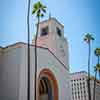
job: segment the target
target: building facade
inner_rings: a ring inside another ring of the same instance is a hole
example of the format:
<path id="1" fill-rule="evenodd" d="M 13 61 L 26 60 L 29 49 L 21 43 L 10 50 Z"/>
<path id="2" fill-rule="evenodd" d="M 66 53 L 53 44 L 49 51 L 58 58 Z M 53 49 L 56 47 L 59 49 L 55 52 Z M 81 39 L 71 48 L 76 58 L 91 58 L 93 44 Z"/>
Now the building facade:
<path id="1" fill-rule="evenodd" d="M 37 66 L 38 64 L 37 73 L 37 100 L 71 100 L 70 93 L 70 88 L 69 69 L 69 65 L 68 56 L 69 58 L 68 49 L 68 44 L 65 38 L 64 37 L 64 26 L 58 22 L 55 18 L 51 18 L 48 20 L 44 21 L 40 23 L 39 33 L 37 47 L 37 59 L 38 57 Z M 19 42 L 19 43 L 14 44 L 6 47 L 0 47 L 0 100 L 27 100 L 27 72 L 28 67 L 27 64 L 27 44 Z M 30 94 L 31 100 L 34 100 L 34 84 L 35 70 L 35 66 L 34 47 L 34 38 L 33 41 L 32 45 L 30 45 Z"/>
<path id="2" fill-rule="evenodd" d="M 80 71 L 82 72 L 76 72 L 71 74 L 70 77 L 71 90 L 71 94 L 72 100 L 89 100 L 88 97 L 88 89 L 87 78 L 88 74 L 84 71 Z M 100 100 L 100 82 L 98 81 L 96 81 L 96 89 L 95 90 L 96 92 L 95 95 L 96 93 L 95 100 Z M 91 93 L 91 99 L 93 100 L 93 91 L 94 83 L 94 79 L 92 76 L 90 81 Z"/>

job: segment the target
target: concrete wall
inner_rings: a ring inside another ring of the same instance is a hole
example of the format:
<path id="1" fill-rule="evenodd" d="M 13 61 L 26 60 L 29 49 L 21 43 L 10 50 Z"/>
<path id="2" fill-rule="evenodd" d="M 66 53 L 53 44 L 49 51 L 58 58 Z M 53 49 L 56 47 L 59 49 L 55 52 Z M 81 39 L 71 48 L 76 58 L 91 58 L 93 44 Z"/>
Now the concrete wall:
<path id="1" fill-rule="evenodd" d="M 2 73 L 1 77 L 2 81 L 2 86 L 1 84 L 2 88 L 2 97 L 0 99 L 3 100 L 18 100 L 19 92 L 19 82 L 20 72 L 19 68 L 20 70 L 21 58 L 21 51 L 20 53 L 21 49 L 18 47 L 10 47 L 8 48 L 7 48 L 3 50 L 2 62 L 2 64 L 3 62 L 1 71 Z"/>
<path id="2" fill-rule="evenodd" d="M 2 99 L 0 96 L 0 100 L 27 100 L 27 45 L 26 45 L 22 43 L 19 43 L 17 44 L 7 48 L 5 48 L 3 56 L 3 61 L 2 78 L 2 88 L 3 86 L 2 94 L 3 92 Z M 42 69 L 47 68 L 51 70 L 54 74 L 57 80 L 59 91 L 59 100 L 71 100 L 70 97 L 69 86 L 70 88 L 69 79 L 69 74 L 68 69 L 67 69 L 52 55 L 48 49 L 38 48 L 38 76 L 39 74 L 39 73 Z M 30 80 L 31 88 L 31 100 L 34 100 L 34 67 L 35 69 L 34 62 L 34 48 L 35 47 L 31 46 L 31 54 L 30 59 L 31 57 L 31 64 L 30 62 L 31 68 L 31 72 L 30 76 L 31 82 Z"/>

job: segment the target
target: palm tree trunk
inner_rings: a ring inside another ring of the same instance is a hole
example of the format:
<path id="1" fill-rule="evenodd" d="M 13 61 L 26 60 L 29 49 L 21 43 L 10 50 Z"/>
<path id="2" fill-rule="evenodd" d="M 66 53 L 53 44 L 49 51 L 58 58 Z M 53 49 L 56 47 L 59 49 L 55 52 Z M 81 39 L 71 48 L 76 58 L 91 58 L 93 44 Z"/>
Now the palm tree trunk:
<path id="1" fill-rule="evenodd" d="M 99 71 L 99 81 L 100 79 L 100 69 Z"/>
<path id="2" fill-rule="evenodd" d="M 29 21 L 30 7 L 30 0 L 28 0 L 28 6 L 27 19 L 27 29 L 28 35 L 27 33 L 28 37 L 28 41 L 27 52 L 27 100 L 30 100 L 30 25 Z"/>
<path id="3" fill-rule="evenodd" d="M 97 72 L 97 68 L 96 67 L 95 78 L 94 83 L 93 96 L 93 100 L 95 100 L 95 95 L 96 83 Z M 97 63 L 99 66 L 99 55 L 98 58 L 98 63 Z M 99 73 L 99 78 L 100 76 L 100 71 Z"/>
<path id="4" fill-rule="evenodd" d="M 100 58 L 98 54 L 98 56 L 98 64 L 99 66 L 99 62 Z M 98 70 L 99 74 L 99 81 L 100 79 L 100 70 Z"/>
<path id="5" fill-rule="evenodd" d="M 38 17 L 37 29 L 36 33 L 35 42 L 35 76 L 34 85 L 35 91 L 34 96 L 34 100 L 36 100 L 37 96 L 36 98 L 37 94 L 36 95 L 37 91 L 37 40 L 39 27 L 40 17 Z"/>
<path id="6" fill-rule="evenodd" d="M 97 71 L 97 70 L 96 68 L 95 75 L 94 83 L 93 94 L 93 100 L 95 100 L 95 95 L 96 83 Z"/>
<path id="7" fill-rule="evenodd" d="M 91 50 L 91 46 L 90 42 L 88 43 L 89 47 L 88 58 L 88 92 L 89 100 L 91 100 L 91 96 L 90 83 L 90 62 Z"/>

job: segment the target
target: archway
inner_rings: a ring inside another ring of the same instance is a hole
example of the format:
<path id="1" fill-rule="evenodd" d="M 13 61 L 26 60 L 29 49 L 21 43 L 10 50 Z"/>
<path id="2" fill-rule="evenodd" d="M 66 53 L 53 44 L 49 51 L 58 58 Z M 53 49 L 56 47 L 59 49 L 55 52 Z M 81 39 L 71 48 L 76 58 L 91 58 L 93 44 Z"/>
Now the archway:
<path id="1" fill-rule="evenodd" d="M 40 72 L 38 80 L 38 100 L 58 100 L 58 86 L 57 81 L 53 73 L 54 72 L 52 72 L 48 69 L 44 69 Z"/>

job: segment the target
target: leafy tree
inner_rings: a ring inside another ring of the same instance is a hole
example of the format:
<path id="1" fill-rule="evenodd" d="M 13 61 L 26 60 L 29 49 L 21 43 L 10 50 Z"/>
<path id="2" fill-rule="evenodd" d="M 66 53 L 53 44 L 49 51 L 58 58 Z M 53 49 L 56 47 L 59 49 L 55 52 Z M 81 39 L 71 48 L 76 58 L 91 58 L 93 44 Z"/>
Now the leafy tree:
<path id="1" fill-rule="evenodd" d="M 84 40 L 88 45 L 88 88 L 89 100 L 91 100 L 91 96 L 90 83 L 90 62 L 91 58 L 90 60 L 91 56 L 91 41 L 95 39 L 94 38 L 92 35 L 93 34 L 87 33 L 84 38 Z"/>

